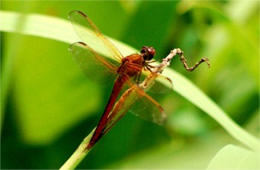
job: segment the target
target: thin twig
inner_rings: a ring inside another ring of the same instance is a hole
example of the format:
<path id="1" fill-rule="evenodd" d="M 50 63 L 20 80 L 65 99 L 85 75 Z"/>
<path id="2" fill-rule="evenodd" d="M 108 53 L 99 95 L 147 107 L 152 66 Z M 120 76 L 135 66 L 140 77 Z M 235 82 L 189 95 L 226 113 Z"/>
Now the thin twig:
<path id="1" fill-rule="evenodd" d="M 194 66 L 190 67 L 187 65 L 187 61 L 184 55 L 184 53 L 181 49 L 177 48 L 172 50 L 171 50 L 170 54 L 166 57 L 165 57 L 160 65 L 155 68 L 157 69 L 153 70 L 153 71 L 157 73 L 161 73 L 164 69 L 166 66 L 167 68 L 168 64 L 169 66 L 171 61 L 177 54 L 180 55 L 180 59 L 183 64 L 185 69 L 190 72 L 195 70 L 201 63 L 205 62 L 209 65 L 207 66 L 210 67 L 210 64 L 208 58 L 204 58 L 206 57 L 200 59 Z"/>
<path id="2" fill-rule="evenodd" d="M 153 69 L 153 73 L 158 73 L 156 74 L 149 74 L 144 81 L 140 84 L 140 88 L 144 89 L 148 87 L 148 85 L 152 83 L 160 73 L 162 73 L 165 68 L 170 65 L 171 60 L 177 55 L 180 55 L 180 59 L 183 64 L 185 69 L 190 72 L 195 70 L 201 63 L 206 62 L 209 68 L 210 66 L 210 64 L 208 58 L 201 58 L 194 66 L 190 67 L 188 67 L 186 58 L 184 57 L 183 52 L 181 49 L 177 48 L 172 50 L 171 51 L 166 58 L 165 57 L 159 65 L 154 67 Z"/>

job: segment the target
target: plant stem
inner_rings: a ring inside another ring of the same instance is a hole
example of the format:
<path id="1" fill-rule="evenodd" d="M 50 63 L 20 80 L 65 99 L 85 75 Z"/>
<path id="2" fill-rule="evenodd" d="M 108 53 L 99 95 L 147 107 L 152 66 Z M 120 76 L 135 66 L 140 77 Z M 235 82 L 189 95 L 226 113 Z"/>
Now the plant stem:
<path id="1" fill-rule="evenodd" d="M 83 160 L 90 150 L 86 149 L 87 145 L 88 145 L 91 138 L 95 130 L 95 128 L 90 132 L 92 133 L 89 133 L 87 137 L 84 138 L 84 139 L 76 150 L 70 157 L 62 166 L 60 169 L 61 170 L 66 170 L 75 169 L 82 160 Z"/>

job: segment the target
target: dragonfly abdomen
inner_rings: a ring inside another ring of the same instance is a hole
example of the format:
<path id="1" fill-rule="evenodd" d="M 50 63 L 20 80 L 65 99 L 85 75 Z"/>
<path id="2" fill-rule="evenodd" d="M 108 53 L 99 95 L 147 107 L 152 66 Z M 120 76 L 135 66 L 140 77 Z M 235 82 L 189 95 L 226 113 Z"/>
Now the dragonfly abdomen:
<path id="1" fill-rule="evenodd" d="M 108 117 L 110 112 L 111 112 L 116 101 L 124 85 L 129 79 L 129 77 L 125 74 L 118 76 L 113 87 L 113 89 L 107 104 L 100 121 L 99 122 L 95 131 L 87 147 L 87 149 L 90 149 L 104 134 L 103 132 L 107 124 Z"/>

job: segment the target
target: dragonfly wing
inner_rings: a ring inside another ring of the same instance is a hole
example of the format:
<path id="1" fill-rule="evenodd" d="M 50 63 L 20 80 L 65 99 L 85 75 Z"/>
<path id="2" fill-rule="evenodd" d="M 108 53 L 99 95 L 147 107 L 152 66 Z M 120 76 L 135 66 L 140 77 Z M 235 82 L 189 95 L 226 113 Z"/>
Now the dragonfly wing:
<path id="1" fill-rule="evenodd" d="M 167 93 L 171 92 L 173 89 L 173 84 L 170 78 L 167 77 L 157 73 L 151 73 L 150 71 L 144 70 L 143 71 L 142 83 L 145 87 L 145 90 L 143 91 L 146 91 L 150 93 L 160 94 Z M 144 81 L 145 79 L 146 81 Z M 143 83 L 145 82 L 145 84 Z"/>
<path id="2" fill-rule="evenodd" d="M 103 54 L 104 55 L 112 58 L 119 62 L 120 62 L 123 57 L 121 54 L 113 44 L 102 34 L 91 20 L 87 15 L 80 11 L 75 10 L 75 11 L 70 12 L 69 17 L 76 32 L 81 39 L 86 43 L 93 48 L 95 47 L 95 50 Z"/>
<path id="3" fill-rule="evenodd" d="M 162 75 L 158 75 L 156 79 L 152 82 L 151 87 L 146 90 L 150 93 L 153 93 L 158 94 L 158 93 L 162 94 L 169 93 L 173 90 L 173 84 L 170 78 L 166 77 Z"/>
<path id="4" fill-rule="evenodd" d="M 104 131 L 104 133 L 106 133 L 129 111 L 135 115 L 140 117 L 144 119 L 160 125 L 163 125 L 166 119 L 166 115 L 162 107 L 153 98 L 148 95 L 143 91 L 136 85 L 133 85 L 131 82 L 127 84 L 132 84 L 132 86 L 123 93 L 115 105 L 108 118 L 109 119 L 108 124 L 106 124 Z"/>
<path id="5" fill-rule="evenodd" d="M 135 93 L 136 97 L 136 100 L 131 107 L 129 111 L 135 115 L 140 117 L 144 119 L 160 125 L 163 125 L 166 119 L 166 114 L 163 109 L 161 105 L 150 96 L 147 94 L 137 86 L 133 92 L 131 93 Z"/>
<path id="6" fill-rule="evenodd" d="M 117 120 L 117 118 L 123 116 L 128 111 L 137 116 L 154 123 L 161 125 L 163 125 L 165 121 L 167 116 L 162 107 L 159 103 L 150 96 L 131 80 L 128 80 L 126 84 L 125 83 L 125 88 L 127 88 L 121 96 L 118 101 L 115 105 L 112 112 L 109 116 L 109 119 L 112 119 Z M 148 83 L 153 85 L 154 80 L 150 79 L 152 80 Z M 154 75 L 154 74 L 151 76 L 156 76 L 156 78 L 160 76 L 161 75 Z M 170 81 L 165 81 L 168 82 L 172 82 Z M 167 89 L 166 87 L 163 88 Z M 164 79 L 164 77 L 161 78 Z"/>
<path id="7" fill-rule="evenodd" d="M 110 80 L 114 79 L 116 76 L 116 71 L 117 67 L 112 64 L 107 60 L 99 55 L 90 47 L 86 44 L 82 42 L 75 42 L 77 43 L 73 43 L 70 47 L 69 50 L 73 55 L 75 60 L 80 66 L 80 67 L 86 76 L 91 79 L 95 80 L 99 82 L 104 82 L 107 78 Z"/>
<path id="8" fill-rule="evenodd" d="M 160 125 L 164 124 L 164 123 L 166 119 L 166 114 L 160 104 L 156 101 L 150 96 L 141 89 L 138 85 L 134 84 L 130 81 L 127 82 L 128 89 L 123 93 L 118 101 L 115 105 L 114 109 L 110 115 L 110 119 L 117 119 L 116 117 L 123 115 L 128 111 L 132 112 L 131 113 L 144 119 Z"/>

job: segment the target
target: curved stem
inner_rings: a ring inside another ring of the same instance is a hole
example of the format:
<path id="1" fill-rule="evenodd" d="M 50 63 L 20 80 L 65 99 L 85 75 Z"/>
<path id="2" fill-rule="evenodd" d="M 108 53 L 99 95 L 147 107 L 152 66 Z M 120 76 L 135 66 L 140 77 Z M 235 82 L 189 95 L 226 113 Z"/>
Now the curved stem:
<path id="1" fill-rule="evenodd" d="M 88 135 L 88 136 L 84 138 L 84 139 L 76 150 L 70 157 L 62 166 L 60 169 L 60 170 L 64 170 L 75 169 L 78 165 L 85 157 L 91 149 L 86 149 L 86 147 L 87 147 L 92 136 L 95 130 L 95 127 Z"/>

